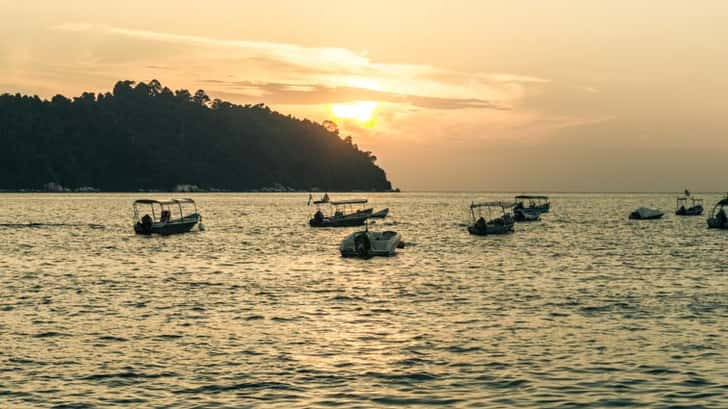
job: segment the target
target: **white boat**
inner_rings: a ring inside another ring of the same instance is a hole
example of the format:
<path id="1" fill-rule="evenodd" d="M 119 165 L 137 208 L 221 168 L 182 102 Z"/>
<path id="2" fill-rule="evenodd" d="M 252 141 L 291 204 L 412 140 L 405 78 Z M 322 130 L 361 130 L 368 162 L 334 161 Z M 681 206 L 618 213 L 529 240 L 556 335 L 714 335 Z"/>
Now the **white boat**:
<path id="1" fill-rule="evenodd" d="M 661 211 L 656 209 L 647 208 L 645 207 L 641 207 L 629 214 L 629 219 L 638 220 L 645 220 L 660 219 L 665 214 Z"/>
<path id="2" fill-rule="evenodd" d="M 345 238 L 341 243 L 340 248 L 341 255 L 345 257 L 352 257 L 369 258 L 375 256 L 393 256 L 401 242 L 401 235 L 393 231 L 375 232 L 366 230 L 353 233 Z"/>

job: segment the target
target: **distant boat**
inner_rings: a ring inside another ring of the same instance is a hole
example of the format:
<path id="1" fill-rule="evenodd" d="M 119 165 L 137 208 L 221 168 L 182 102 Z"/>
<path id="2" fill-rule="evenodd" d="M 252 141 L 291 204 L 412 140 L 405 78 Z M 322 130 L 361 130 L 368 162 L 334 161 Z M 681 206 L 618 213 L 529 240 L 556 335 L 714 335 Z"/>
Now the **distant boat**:
<path id="1" fill-rule="evenodd" d="M 173 199 L 165 201 L 161 201 L 149 199 L 141 199 L 134 202 L 133 206 L 135 221 L 134 228 L 135 234 L 146 235 L 158 234 L 161 235 L 168 235 L 189 232 L 193 227 L 199 223 L 200 230 L 204 230 L 201 223 L 202 218 L 197 209 L 196 203 L 191 199 L 187 198 L 185 199 Z M 147 208 L 148 212 L 144 216 L 140 216 L 142 208 Z M 179 218 L 172 218 L 172 212 L 179 212 Z M 189 209 L 191 205 L 193 209 Z M 185 208 L 187 209 L 186 215 Z"/>
<path id="2" fill-rule="evenodd" d="M 488 235 L 506 234 L 514 232 L 514 219 L 510 209 L 514 207 L 514 203 L 497 201 L 495 202 L 487 202 L 473 203 L 469 206 L 473 223 L 467 228 L 470 234 L 483 236 Z"/>
<path id="3" fill-rule="evenodd" d="M 548 213 L 550 210 L 550 202 L 548 197 L 543 195 L 518 195 L 514 197 L 515 203 L 514 210 L 523 209 L 537 211 L 540 213 Z"/>
<path id="4" fill-rule="evenodd" d="M 698 198 L 692 197 L 688 195 L 684 197 L 678 197 L 676 204 L 676 210 L 675 214 L 682 216 L 697 216 L 702 215 L 704 211 L 703 200 Z M 689 194 L 687 190 L 685 191 Z"/>
<path id="5" fill-rule="evenodd" d="M 659 219 L 663 217 L 664 213 L 656 209 L 652 209 L 644 207 L 641 207 L 629 214 L 629 219 L 638 220 L 648 220 Z"/>
<path id="6" fill-rule="evenodd" d="M 313 217 L 309 220 L 310 227 L 346 227 L 363 225 L 373 212 L 373 208 L 365 208 L 364 205 L 368 203 L 367 199 L 357 199 L 341 201 L 330 201 L 326 196 L 326 200 L 316 201 L 313 203 L 317 205 L 317 210 Z M 333 213 L 326 215 L 322 209 L 322 204 L 329 204 L 333 209 Z"/>
<path id="7" fill-rule="evenodd" d="M 711 215 L 707 220 L 709 228 L 728 229 L 728 216 L 725 208 L 728 207 L 728 193 L 725 198 L 719 201 L 714 207 L 711 213 Z"/>
<path id="8" fill-rule="evenodd" d="M 373 218 L 384 218 L 388 215 L 389 209 L 390 208 L 385 208 L 383 209 L 373 213 L 368 217 Z"/>

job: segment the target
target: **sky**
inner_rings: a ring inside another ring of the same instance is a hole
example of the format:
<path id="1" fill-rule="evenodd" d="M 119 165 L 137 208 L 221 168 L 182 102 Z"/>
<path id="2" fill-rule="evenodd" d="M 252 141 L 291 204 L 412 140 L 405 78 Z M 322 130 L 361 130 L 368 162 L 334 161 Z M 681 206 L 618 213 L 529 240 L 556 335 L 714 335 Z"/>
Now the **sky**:
<path id="1" fill-rule="evenodd" d="M 404 190 L 545 191 L 573 192 L 648 191 L 728 191 L 728 135 L 728 23 L 728 2 L 718 1 L 509 1 L 326 1 L 158 0 L 111 2 L 87 1 L 0 1 L 0 92 L 36 94 L 42 97 L 109 91 L 117 80 L 149 81 L 153 78 L 174 89 L 206 90 L 210 96 L 237 103 L 264 103 L 277 111 L 317 121 L 334 120 L 343 136 L 350 135 L 361 148 L 373 151 L 394 185 Z"/>

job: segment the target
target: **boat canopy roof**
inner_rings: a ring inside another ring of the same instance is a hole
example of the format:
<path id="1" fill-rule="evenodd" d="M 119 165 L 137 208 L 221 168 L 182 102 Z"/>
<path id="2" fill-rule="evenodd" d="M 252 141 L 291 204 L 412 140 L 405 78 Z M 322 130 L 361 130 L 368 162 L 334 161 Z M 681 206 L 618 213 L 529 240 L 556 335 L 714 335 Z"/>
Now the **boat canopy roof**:
<path id="1" fill-rule="evenodd" d="M 173 205 L 186 203 L 190 203 L 195 204 L 194 200 L 187 198 L 183 198 L 179 199 L 173 199 L 165 200 L 161 201 L 152 199 L 140 199 L 133 202 L 136 204 L 150 204 L 169 205 Z"/>
<path id="2" fill-rule="evenodd" d="M 345 205 L 358 204 L 364 204 L 368 203 L 368 199 L 349 199 L 351 200 L 335 201 L 331 201 L 330 203 L 335 206 Z"/>
<path id="3" fill-rule="evenodd" d="M 515 196 L 515 199 L 533 199 L 544 200 L 548 200 L 548 196 L 540 195 L 519 195 Z"/>
<path id="4" fill-rule="evenodd" d="M 488 202 L 475 202 L 471 204 L 470 208 L 473 209 L 483 207 L 496 207 L 507 208 L 514 207 L 515 203 L 511 202 L 499 201 L 492 201 Z"/>

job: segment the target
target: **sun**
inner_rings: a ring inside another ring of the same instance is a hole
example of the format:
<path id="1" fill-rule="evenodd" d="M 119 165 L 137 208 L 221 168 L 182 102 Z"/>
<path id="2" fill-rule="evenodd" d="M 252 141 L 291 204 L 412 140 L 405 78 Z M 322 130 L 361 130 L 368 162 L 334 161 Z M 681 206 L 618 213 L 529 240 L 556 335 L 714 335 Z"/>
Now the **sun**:
<path id="1" fill-rule="evenodd" d="M 377 103 L 372 101 L 355 101 L 357 102 L 332 104 L 330 108 L 332 115 L 337 119 L 345 119 L 354 120 L 363 124 L 371 124 L 374 118 L 374 115 Z"/>

